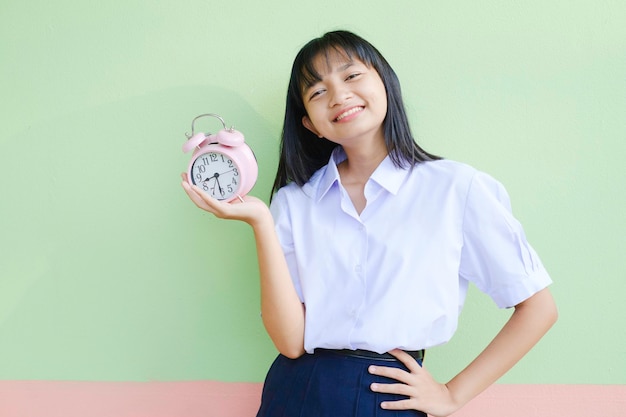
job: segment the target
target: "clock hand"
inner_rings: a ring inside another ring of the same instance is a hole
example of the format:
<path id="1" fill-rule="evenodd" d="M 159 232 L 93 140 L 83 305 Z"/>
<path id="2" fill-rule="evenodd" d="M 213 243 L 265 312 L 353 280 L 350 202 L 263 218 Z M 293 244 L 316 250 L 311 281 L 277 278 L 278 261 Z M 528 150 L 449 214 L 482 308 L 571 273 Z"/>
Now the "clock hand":
<path id="1" fill-rule="evenodd" d="M 213 177 L 215 178 L 220 194 L 221 195 L 223 196 L 224 194 L 224 192 L 219 181 L 219 175 L 221 174 L 215 173 Z"/>
<path id="2" fill-rule="evenodd" d="M 212 179 L 216 179 L 217 181 L 217 177 L 218 178 L 220 174 L 216 173 L 214 173 L 214 174 L 208 177 L 201 182 L 207 182 L 211 180 Z"/>

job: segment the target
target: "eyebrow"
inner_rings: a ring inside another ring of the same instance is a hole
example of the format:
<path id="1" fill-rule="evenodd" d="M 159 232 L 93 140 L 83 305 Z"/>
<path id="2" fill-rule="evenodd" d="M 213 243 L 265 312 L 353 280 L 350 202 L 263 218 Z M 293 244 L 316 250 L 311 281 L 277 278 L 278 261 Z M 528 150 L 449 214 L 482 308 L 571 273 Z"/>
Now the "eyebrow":
<path id="1" fill-rule="evenodd" d="M 335 68 L 334 69 L 330 62 L 328 63 L 327 67 L 329 71 L 329 73 L 336 72 L 342 72 L 346 70 L 355 65 L 355 60 L 351 60 L 339 66 Z M 319 81 L 323 81 L 321 79 L 321 77 Z"/>
<path id="2" fill-rule="evenodd" d="M 349 68 L 354 65 L 354 61 L 350 61 L 345 64 L 337 68 L 337 70 L 342 71 L 343 71 Z"/>

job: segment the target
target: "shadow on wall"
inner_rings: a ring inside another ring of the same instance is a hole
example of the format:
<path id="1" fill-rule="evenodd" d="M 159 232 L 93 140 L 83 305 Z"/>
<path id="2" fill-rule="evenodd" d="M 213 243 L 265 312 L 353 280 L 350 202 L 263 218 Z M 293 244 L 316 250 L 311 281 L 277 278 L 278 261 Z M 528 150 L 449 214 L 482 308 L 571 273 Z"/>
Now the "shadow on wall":
<path id="1" fill-rule="evenodd" d="M 168 380 L 177 379 L 262 380 L 269 360 L 258 360 L 259 350 L 268 357 L 275 355 L 263 332 L 259 316 L 254 245 L 245 225 L 234 225 L 215 219 L 194 207 L 180 187 L 180 173 L 186 170 L 190 155 L 181 151 L 193 118 L 201 113 L 215 112 L 244 133 L 260 164 L 259 180 L 251 193 L 267 201 L 277 161 L 278 128 L 272 127 L 240 95 L 214 86 L 175 88 L 87 109 L 53 120 L 39 120 L 0 144 L 2 189 L 0 228 L 2 290 L 0 294 L 0 378 L 5 379 L 119 380 Z M 231 355 L 245 355 L 244 362 L 234 370 L 226 367 Z M 198 126 L 205 131 L 222 127 L 209 122 Z"/>

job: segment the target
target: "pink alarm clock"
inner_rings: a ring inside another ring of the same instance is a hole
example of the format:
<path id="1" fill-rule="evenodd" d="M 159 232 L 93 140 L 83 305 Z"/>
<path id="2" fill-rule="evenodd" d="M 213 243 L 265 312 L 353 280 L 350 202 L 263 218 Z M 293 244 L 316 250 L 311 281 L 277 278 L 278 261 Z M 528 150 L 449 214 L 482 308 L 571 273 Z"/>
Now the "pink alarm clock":
<path id="1" fill-rule="evenodd" d="M 243 134 L 233 128 L 227 128 L 223 119 L 218 114 L 201 114 L 192 120 L 192 134 L 186 134 L 187 140 L 182 148 L 185 153 L 194 150 L 187 172 L 190 183 L 197 186 L 210 196 L 219 200 L 229 202 L 236 198 L 240 199 L 250 191 L 256 182 L 258 174 L 258 167 L 256 159 L 252 150 L 245 142 Z M 194 133 L 194 124 L 197 119 L 203 117 L 213 117 L 219 119 L 224 128 L 215 134 Z"/>

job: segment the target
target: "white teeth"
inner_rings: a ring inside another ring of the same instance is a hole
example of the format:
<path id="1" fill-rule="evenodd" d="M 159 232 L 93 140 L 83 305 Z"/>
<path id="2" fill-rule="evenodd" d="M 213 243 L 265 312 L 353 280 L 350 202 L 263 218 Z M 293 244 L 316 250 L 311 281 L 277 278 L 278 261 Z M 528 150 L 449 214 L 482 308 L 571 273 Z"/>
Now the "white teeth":
<path id="1" fill-rule="evenodd" d="M 335 120 L 338 121 L 346 117 L 361 111 L 364 109 L 361 107 L 355 107 L 345 112 L 338 116 Z"/>

